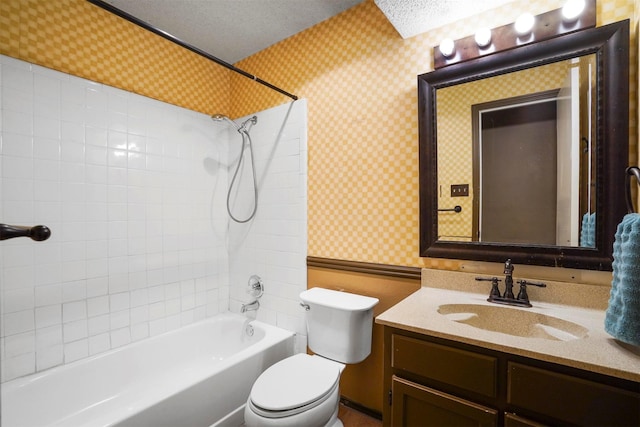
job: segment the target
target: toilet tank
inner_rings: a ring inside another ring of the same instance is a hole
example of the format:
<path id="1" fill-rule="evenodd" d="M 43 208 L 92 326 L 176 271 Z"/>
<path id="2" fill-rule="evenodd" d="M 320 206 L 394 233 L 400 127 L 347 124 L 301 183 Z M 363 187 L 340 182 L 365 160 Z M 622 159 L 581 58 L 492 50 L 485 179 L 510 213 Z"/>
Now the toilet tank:
<path id="1" fill-rule="evenodd" d="M 373 321 L 373 307 L 380 301 L 375 298 L 344 292 L 318 288 L 311 288 L 301 293 L 300 298 L 305 305 L 308 345 L 313 352 L 321 356 L 344 363 L 357 363 L 365 359 L 371 353 L 371 345 Z"/>

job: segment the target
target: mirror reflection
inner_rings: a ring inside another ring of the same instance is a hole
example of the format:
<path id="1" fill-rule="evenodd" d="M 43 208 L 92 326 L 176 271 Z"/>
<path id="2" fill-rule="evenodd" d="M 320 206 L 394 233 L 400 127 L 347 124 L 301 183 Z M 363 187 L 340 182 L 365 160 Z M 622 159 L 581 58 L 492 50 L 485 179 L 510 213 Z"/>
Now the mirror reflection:
<path id="1" fill-rule="evenodd" d="M 437 228 L 439 241 L 500 243 L 595 248 L 596 128 L 596 54 L 590 54 L 510 73 L 436 89 L 436 116 L 438 145 L 437 158 Z"/>

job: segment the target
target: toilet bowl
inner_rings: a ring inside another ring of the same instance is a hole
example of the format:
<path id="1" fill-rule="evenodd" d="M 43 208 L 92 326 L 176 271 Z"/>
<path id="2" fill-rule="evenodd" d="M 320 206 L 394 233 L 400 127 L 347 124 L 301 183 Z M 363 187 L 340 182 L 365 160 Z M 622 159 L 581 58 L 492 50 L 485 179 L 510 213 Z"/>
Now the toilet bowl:
<path id="1" fill-rule="evenodd" d="M 346 364 L 357 363 L 363 360 L 370 354 L 373 316 L 373 307 L 378 303 L 378 299 L 349 293 L 318 288 L 313 288 L 300 293 L 301 305 L 305 308 L 309 348 L 316 354 L 312 355 L 300 353 L 280 361 L 264 371 L 253 385 L 245 409 L 245 426 L 250 427 L 270 426 L 287 427 L 343 427 L 342 422 L 338 418 L 338 412 L 340 396 L 339 387 L 340 376 Z"/>
<path id="2" fill-rule="evenodd" d="M 284 427 L 315 426 L 339 427 L 343 425 L 337 417 L 339 398 L 339 381 L 344 365 L 315 355 L 310 355 L 301 353 L 280 361 L 269 368 L 262 374 L 254 384 L 245 409 L 245 425 L 250 426 L 280 426 Z"/>

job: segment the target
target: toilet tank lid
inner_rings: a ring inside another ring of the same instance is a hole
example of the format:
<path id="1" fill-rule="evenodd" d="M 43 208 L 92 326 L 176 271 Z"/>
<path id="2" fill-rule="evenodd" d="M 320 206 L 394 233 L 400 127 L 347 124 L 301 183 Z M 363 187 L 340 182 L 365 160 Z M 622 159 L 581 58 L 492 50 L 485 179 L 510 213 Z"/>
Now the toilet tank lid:
<path id="1" fill-rule="evenodd" d="M 342 310 L 355 311 L 363 311 L 368 310 L 375 306 L 379 301 L 377 298 L 369 297 L 351 293 L 315 287 L 304 291 L 300 295 L 301 300 L 307 304 L 315 304 Z"/>

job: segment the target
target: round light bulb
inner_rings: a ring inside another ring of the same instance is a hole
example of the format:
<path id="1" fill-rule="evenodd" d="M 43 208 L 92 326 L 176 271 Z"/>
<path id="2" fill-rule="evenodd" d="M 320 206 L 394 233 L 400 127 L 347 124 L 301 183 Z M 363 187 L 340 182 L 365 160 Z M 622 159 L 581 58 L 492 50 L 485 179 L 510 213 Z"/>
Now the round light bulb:
<path id="1" fill-rule="evenodd" d="M 491 42 L 491 31 L 487 28 L 482 28 L 477 31 L 475 35 L 475 40 L 478 46 L 483 47 L 488 47 Z"/>
<path id="2" fill-rule="evenodd" d="M 530 33 L 533 28 L 535 21 L 535 19 L 533 15 L 529 13 L 525 13 L 520 15 L 515 22 L 514 27 L 516 31 L 519 35 L 524 35 Z"/>
<path id="3" fill-rule="evenodd" d="M 586 4 L 585 0 L 568 0 L 562 9 L 562 14 L 563 18 L 567 21 L 573 21 L 578 18 L 585 8 Z"/>
<path id="4" fill-rule="evenodd" d="M 450 57 L 454 54 L 455 50 L 455 44 L 453 40 L 449 38 L 442 40 L 439 47 L 442 54 L 446 57 Z"/>
<path id="5" fill-rule="evenodd" d="M 490 43 L 491 45 L 491 30 L 487 28 L 480 28 L 476 33 L 475 40 L 476 38 L 476 43 L 481 47 L 485 47 L 489 46 Z"/>

